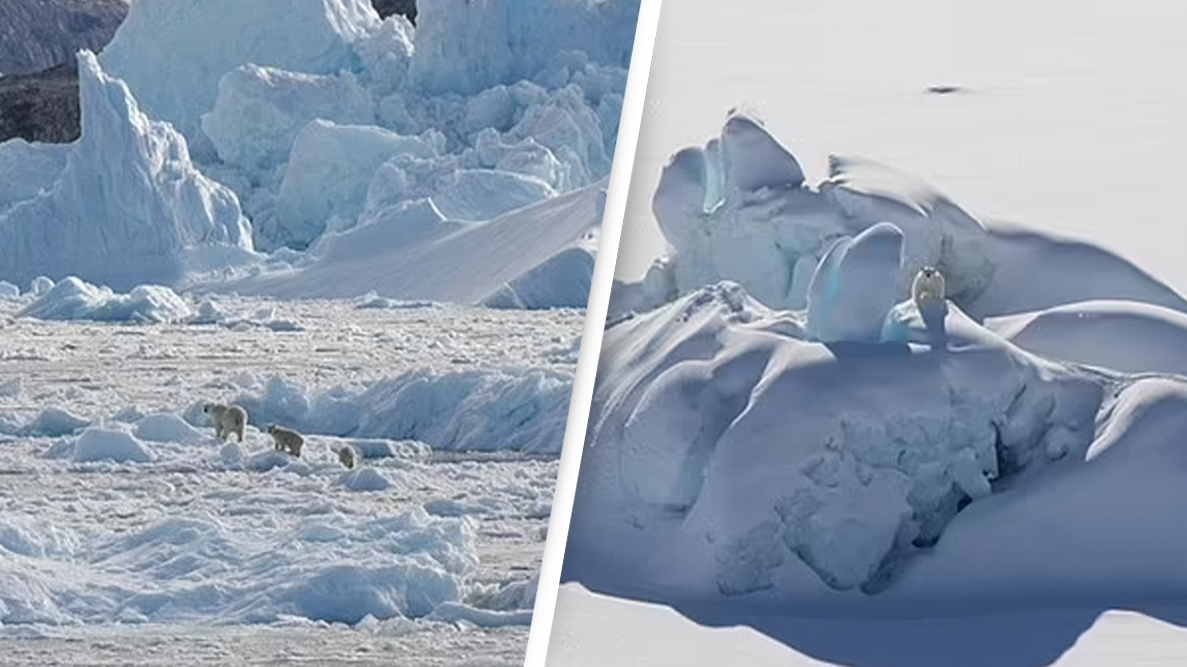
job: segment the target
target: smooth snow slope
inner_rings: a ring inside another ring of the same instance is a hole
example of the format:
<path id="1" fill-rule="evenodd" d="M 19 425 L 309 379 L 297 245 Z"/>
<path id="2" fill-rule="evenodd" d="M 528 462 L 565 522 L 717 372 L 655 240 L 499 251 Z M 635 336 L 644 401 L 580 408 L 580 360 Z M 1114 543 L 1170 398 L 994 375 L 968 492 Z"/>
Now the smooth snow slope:
<path id="1" fill-rule="evenodd" d="M 402 209 L 388 210 L 366 224 L 339 234 L 330 234 L 313 251 L 317 256 L 310 265 L 283 272 L 279 271 L 226 284 L 226 288 L 240 293 L 283 297 L 355 297 L 373 291 L 384 297 L 475 303 L 495 293 L 542 262 L 576 245 L 585 234 L 600 225 L 598 206 L 602 186 L 598 184 L 515 211 L 485 223 L 469 224 L 448 221 L 434 208 L 422 202 Z M 564 265 L 558 267 L 568 279 L 573 277 Z"/>

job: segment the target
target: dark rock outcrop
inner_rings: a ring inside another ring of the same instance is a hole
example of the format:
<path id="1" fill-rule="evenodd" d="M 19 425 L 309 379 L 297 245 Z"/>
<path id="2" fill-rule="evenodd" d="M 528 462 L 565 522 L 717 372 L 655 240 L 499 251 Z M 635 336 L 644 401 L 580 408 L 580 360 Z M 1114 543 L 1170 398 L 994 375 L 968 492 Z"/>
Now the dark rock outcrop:
<path id="1" fill-rule="evenodd" d="M 67 143 L 78 139 L 80 132 L 80 116 L 79 85 L 76 62 L 72 59 L 48 70 L 34 74 L 0 77 L 0 142 L 16 137 L 32 142 Z"/>
<path id="2" fill-rule="evenodd" d="M 391 15 L 396 14 L 400 14 L 406 17 L 415 25 L 417 11 L 416 4 L 416 0 L 372 0 L 372 5 L 382 18 L 386 18 Z"/>
<path id="3" fill-rule="evenodd" d="M 109 42 L 127 14 L 128 5 L 126 0 L 3 0 L 0 4 L 0 73 L 8 76 L 40 72 L 67 62 L 73 62 L 76 52 L 84 48 L 97 51 Z"/>

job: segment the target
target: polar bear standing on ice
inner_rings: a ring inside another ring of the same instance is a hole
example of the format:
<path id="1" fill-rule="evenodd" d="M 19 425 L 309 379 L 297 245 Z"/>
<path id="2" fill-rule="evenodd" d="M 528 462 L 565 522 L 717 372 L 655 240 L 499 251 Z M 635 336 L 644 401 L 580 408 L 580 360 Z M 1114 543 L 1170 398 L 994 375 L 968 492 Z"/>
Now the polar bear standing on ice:
<path id="1" fill-rule="evenodd" d="M 203 408 L 204 413 L 211 415 L 215 427 L 216 437 L 225 440 L 232 434 L 236 434 L 240 443 L 244 442 L 244 433 L 247 422 L 247 415 L 245 410 L 237 405 L 225 405 L 213 403 L 206 403 Z"/>
<path id="2" fill-rule="evenodd" d="M 933 350 L 946 349 L 948 341 L 945 322 L 948 312 L 945 291 L 945 277 L 933 266 L 924 266 L 917 273 L 912 284 L 911 295 L 928 331 L 930 345 Z"/>
<path id="3" fill-rule="evenodd" d="M 274 424 L 268 428 L 268 433 L 272 436 L 274 443 L 274 449 L 277 451 L 284 451 L 294 456 L 299 458 L 304 444 L 304 437 L 296 431 Z"/>
<path id="4" fill-rule="evenodd" d="M 917 273 L 914 278 L 911 289 L 912 300 L 921 311 L 929 301 L 943 301 L 945 297 L 945 278 L 939 270 L 931 266 L 923 266 Z"/>
<path id="5" fill-rule="evenodd" d="M 339 461 L 348 469 L 354 469 L 356 462 L 356 456 L 353 448 L 348 445 L 341 448 L 337 451 Z"/>

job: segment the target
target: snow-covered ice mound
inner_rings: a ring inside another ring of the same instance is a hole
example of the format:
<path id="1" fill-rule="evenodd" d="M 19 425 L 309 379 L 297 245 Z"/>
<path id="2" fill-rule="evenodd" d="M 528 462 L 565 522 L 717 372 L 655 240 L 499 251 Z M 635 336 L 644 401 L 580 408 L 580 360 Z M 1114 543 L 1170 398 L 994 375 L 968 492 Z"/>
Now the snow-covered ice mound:
<path id="1" fill-rule="evenodd" d="M 233 400 L 245 408 L 253 425 L 282 424 L 306 433 L 363 439 L 418 440 L 440 450 L 481 451 L 510 450 L 542 454 L 558 454 L 562 445 L 572 384 L 571 374 L 538 369 L 518 370 L 471 370 L 444 374 L 418 370 L 375 383 L 364 389 L 337 388 L 311 396 L 301 385 L 279 378 L 271 378 L 259 393 L 244 393 Z M 202 414 L 200 403 L 189 408 L 185 418 L 193 425 L 205 425 L 208 417 Z"/>
<path id="2" fill-rule="evenodd" d="M 81 320 L 148 323 L 177 322 L 192 316 L 192 312 L 186 302 L 169 288 L 158 285 L 138 285 L 127 294 L 117 294 L 109 288 L 92 285 L 70 275 L 18 312 L 18 316 L 50 320 Z"/>
<path id="3" fill-rule="evenodd" d="M 77 462 L 90 462 L 103 461 L 140 463 L 151 462 L 154 458 L 153 454 L 135 437 L 123 430 L 93 427 L 83 431 L 77 440 L 68 443 L 70 457 Z M 56 451 L 64 454 L 65 448 Z"/>
<path id="4" fill-rule="evenodd" d="M 735 113 L 727 120 L 720 136 L 701 147 L 690 147 L 675 154 L 663 171 L 653 199 L 653 212 L 672 252 L 640 282 L 617 283 L 611 318 L 631 310 L 645 310 L 720 280 L 735 280 L 760 302 L 775 308 L 804 308 L 815 267 L 838 239 L 854 237 L 878 223 L 893 223 L 903 234 L 903 260 L 896 279 L 897 301 L 907 298 L 912 278 L 922 265 L 937 266 L 946 277 L 949 298 L 974 319 L 1044 309 L 1071 302 L 1104 299 L 1132 300 L 1187 312 L 1187 300 L 1124 259 L 1095 246 L 1001 224 L 987 224 L 973 217 L 936 189 L 908 175 L 864 158 L 835 156 L 830 159 L 828 176 L 817 188 L 806 185 L 798 161 L 755 119 Z"/>
<path id="5" fill-rule="evenodd" d="M 735 284 L 723 282 L 611 327 L 605 335 L 565 564 L 566 576 L 613 587 L 639 586 L 681 599 L 756 594 L 767 599 L 826 600 L 840 591 L 878 592 L 890 583 L 902 564 L 934 544 L 958 511 L 1050 470 L 1074 471 L 1098 436 L 1095 423 L 1111 377 L 1045 361 L 985 330 L 952 306 L 946 323 L 953 339 L 949 350 L 933 352 L 911 343 L 810 342 L 805 335 L 803 314 L 770 311 Z M 915 329 L 907 338 L 924 341 L 927 332 Z"/>
<path id="6" fill-rule="evenodd" d="M 227 284 L 238 293 L 288 297 L 353 298 L 371 291 L 390 299 L 423 300 L 476 304 L 511 285 L 523 288 L 526 305 L 539 308 L 585 306 L 592 269 L 590 250 L 582 247 L 582 240 L 601 222 L 596 213 L 599 188 L 597 184 L 511 212 L 487 223 L 467 224 L 448 220 L 432 202 L 411 202 L 385 209 L 360 226 L 344 232 L 327 234 L 312 250 L 317 256 L 313 263 L 287 271 L 267 273 Z"/>
<path id="7" fill-rule="evenodd" d="M 813 273 L 807 296 L 807 323 L 809 336 L 820 342 L 879 342 L 887 314 L 895 303 L 897 294 L 896 283 L 902 261 L 903 233 L 891 223 L 880 223 L 869 228 L 853 238 L 842 238 L 833 243 Z"/>
<path id="8" fill-rule="evenodd" d="M 1019 346 L 1039 355 L 1133 373 L 1160 372 L 1187 376 L 1187 315 L 1179 311 L 1140 302 L 1103 300 L 1071 303 L 1040 311 L 987 319 L 986 326 Z"/>
<path id="9" fill-rule="evenodd" d="M 84 50 L 78 57 L 81 94 L 82 138 L 68 149 L 64 167 L 47 188 L 40 176 L 37 195 L 0 210 L 0 278 L 23 284 L 41 275 L 56 279 L 72 275 L 119 290 L 147 283 L 172 284 L 190 271 L 237 264 L 252 254 L 251 229 L 232 191 L 201 174 L 191 161 L 185 139 L 167 124 L 148 119 L 123 82 L 104 73 L 94 55 Z M 7 169 L 0 178 L 9 179 Z"/>
<path id="10" fill-rule="evenodd" d="M 482 301 L 483 305 L 495 308 L 533 309 L 548 308 L 568 308 L 583 309 L 587 304 L 592 283 L 592 278 L 597 248 L 586 245 L 563 250 L 518 277 Z"/>

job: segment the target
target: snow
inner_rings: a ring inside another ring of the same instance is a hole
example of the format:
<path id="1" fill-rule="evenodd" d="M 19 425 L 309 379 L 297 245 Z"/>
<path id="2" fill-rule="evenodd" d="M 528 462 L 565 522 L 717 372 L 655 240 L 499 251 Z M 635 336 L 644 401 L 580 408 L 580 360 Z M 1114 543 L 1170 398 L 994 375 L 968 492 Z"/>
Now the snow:
<path id="1" fill-rule="evenodd" d="M 1112 300 L 1098 300 L 1071 303 L 1044 310 L 985 320 L 987 327 L 1020 346 L 1044 356 L 1134 373 L 1159 372 L 1187 376 L 1187 360 L 1183 355 L 1187 341 L 1187 314 L 1150 304 Z M 1122 340 L 1128 344 L 1117 345 Z"/>
<path id="2" fill-rule="evenodd" d="M 278 377 L 268 379 L 259 393 L 243 393 L 232 400 L 246 410 L 252 423 L 265 424 L 280 423 L 304 432 L 343 437 L 430 441 L 437 450 L 489 451 L 502 449 L 558 455 L 567 416 L 572 376 L 540 369 L 508 369 L 441 373 L 414 371 L 372 384 L 361 391 L 339 386 L 312 396 L 301 386 Z M 197 416 L 196 402 L 189 411 Z"/>
<path id="3" fill-rule="evenodd" d="M 484 305 L 495 308 L 516 308 L 527 309 L 550 308 L 584 308 L 590 292 L 596 249 L 578 246 L 561 251 L 513 280 L 495 293 L 483 300 Z"/>
<path id="4" fill-rule="evenodd" d="M 153 456 L 139 440 L 122 430 L 94 427 L 84 430 L 72 445 L 71 458 L 76 462 L 106 461 L 144 463 L 152 460 Z"/>
<path id="5" fill-rule="evenodd" d="M 13 664 L 42 664 L 47 645 L 68 646 L 81 635 L 96 643 L 168 636 L 167 645 L 191 645 L 219 637 L 222 658 L 298 649 L 322 664 L 335 664 L 361 647 L 376 661 L 407 651 L 477 651 L 503 661 L 521 657 L 529 626 L 544 526 L 548 520 L 575 361 L 551 353 L 581 332 L 583 313 L 572 311 L 506 311 L 454 306 L 358 309 L 356 300 L 275 302 L 243 297 L 203 297 L 223 310 L 303 322 L 304 331 L 283 333 L 185 321 L 116 323 L 15 318 L 5 326 L 6 351 L 40 350 L 39 354 L 5 357 L 0 367 L 0 464 L 7 472 L 0 535 L 0 618 L 8 629 L 20 624 L 43 641 L 14 653 Z M 219 441 L 199 405 L 208 400 L 231 402 L 243 397 L 249 410 L 245 443 Z M 308 440 L 300 460 L 274 450 L 264 428 L 274 420 L 299 428 Z M 334 453 L 346 445 L 360 453 L 359 468 L 345 471 Z M 481 510 L 443 517 L 430 509 L 450 501 Z M 243 627 L 289 648 L 238 640 Z M 0 313 L 9 318 L 32 296 L 0 304 Z M 0 643 L 19 640 L 7 631 Z M 132 625 L 138 637 L 121 636 Z"/>
<path id="6" fill-rule="evenodd" d="M 808 286 L 807 307 L 808 334 L 820 342 L 879 342 L 883 324 L 890 309 L 896 302 L 896 282 L 902 261 L 903 233 L 891 223 L 878 223 L 853 238 L 844 237 L 834 242 L 819 263 Z"/>
<path id="7" fill-rule="evenodd" d="M 390 481 L 374 468 L 361 468 L 343 474 L 339 482 L 342 486 L 351 490 L 364 492 L 371 491 L 384 491 L 391 485 Z"/>
<path id="8" fill-rule="evenodd" d="M 73 276 L 69 276 L 38 297 L 16 314 L 21 317 L 31 317 L 46 320 L 78 320 L 135 322 L 176 322 L 190 317 L 192 313 L 186 302 L 169 288 L 158 285 L 139 285 L 126 294 L 116 294 L 110 289 L 89 284 Z"/>
<path id="9" fill-rule="evenodd" d="M 650 203 L 664 252 L 646 271 L 619 272 L 603 342 L 561 575 L 578 599 L 555 614 L 549 664 L 647 664 L 1028 665 L 1174 662 L 1184 656 L 1182 607 L 1187 585 L 1177 556 L 1185 549 L 1174 509 L 1184 503 L 1181 434 L 1187 414 L 1180 348 L 1187 300 L 1134 260 L 1136 240 L 1118 251 L 1118 236 L 1175 246 L 1173 234 L 1155 226 L 1175 186 L 1158 175 L 1136 199 L 1123 188 L 1085 188 L 1105 173 L 1125 179 L 1125 165 L 1167 164 L 1165 150 L 1133 118 L 1173 119 L 1182 102 L 1132 67 L 1157 48 L 1123 57 L 1145 31 L 1120 13 L 1115 16 L 1130 40 L 1122 49 L 1100 25 L 1070 49 L 1063 38 L 1045 39 L 1062 13 L 1042 4 L 989 9 L 999 31 L 970 42 L 964 15 L 926 0 L 891 9 L 865 2 L 858 13 L 813 6 L 789 21 L 753 21 L 754 12 L 700 17 L 715 29 L 704 41 L 669 32 L 669 68 L 652 98 L 649 126 L 663 136 L 684 123 L 680 142 L 639 163 L 659 181 L 638 180 L 626 224 L 643 228 Z M 921 308 L 909 301 L 909 282 L 921 265 L 937 266 L 948 279 L 948 302 Z M 1116 93 L 1127 112 L 1106 149 L 1083 121 Z M 941 101 L 926 95 L 923 75 L 943 69 L 984 82 Z M 1005 193 L 1021 191 L 1049 210 L 1026 227 L 986 217 L 1012 211 Z M 1094 623 L 1115 630 L 1133 622 L 1151 643 L 1135 647 L 1116 635 L 1090 648 L 1080 639 Z M 776 114 L 731 110 L 722 126 L 723 95 L 744 103 L 747 94 L 787 98 Z M 805 43 L 830 54 L 830 65 L 787 78 L 788 52 L 803 56 Z M 1102 61 L 1116 88 L 1083 88 Z M 882 230 L 886 243 L 859 255 L 856 238 Z M 965 61 L 937 58 L 932 34 Z M 1088 202 L 1110 202 L 1111 217 L 1085 210 Z M 1107 33 L 1111 56 L 1088 48 Z M 714 131 L 698 146 L 682 148 L 707 127 Z M 706 11 L 679 4 L 675 17 Z M 1041 29 L 1018 16 L 1046 18 Z M 956 185 L 949 195 L 927 181 Z M 1081 215 L 1099 228 L 1087 234 Z"/>
<path id="10" fill-rule="evenodd" d="M 1187 635 L 1175 622 L 1182 617 L 1182 608 L 1158 609 L 1146 613 L 1118 610 L 1089 613 L 1072 610 L 1017 610 L 1008 615 L 953 615 L 943 618 L 842 618 L 785 616 L 748 626 L 691 617 L 664 605 L 620 599 L 594 593 L 577 584 L 563 584 L 558 593 L 556 616 L 548 647 L 548 665 L 579 667 L 627 663 L 650 667 L 731 664 L 740 659 L 753 666 L 823 667 L 860 664 L 899 667 L 961 664 L 976 667 L 1043 664 L 1052 667 L 1103 667 L 1116 664 L 1154 665 L 1175 663 L 1187 649 Z"/>
<path id="11" fill-rule="evenodd" d="M 270 272 L 228 283 L 225 287 L 241 294 L 288 298 L 295 297 L 348 298 L 371 292 L 388 299 L 468 303 L 479 303 L 555 256 L 565 253 L 601 223 L 596 214 L 597 188 L 590 186 L 511 212 L 483 224 L 469 224 L 448 220 L 432 202 L 418 201 L 385 208 L 368 221 L 349 230 L 327 234 L 311 250 L 317 257 L 307 264 L 284 271 Z M 549 290 L 560 302 L 528 304 L 538 308 L 571 305 L 577 287 L 562 283 Z M 546 272 L 553 280 L 584 278 L 571 262 L 554 260 Z M 523 279 L 535 283 L 542 275 Z"/>
<path id="12" fill-rule="evenodd" d="M 134 435 L 142 440 L 162 442 L 193 443 L 199 442 L 205 439 L 204 435 L 181 418 L 171 413 L 158 413 L 136 418 Z"/>

